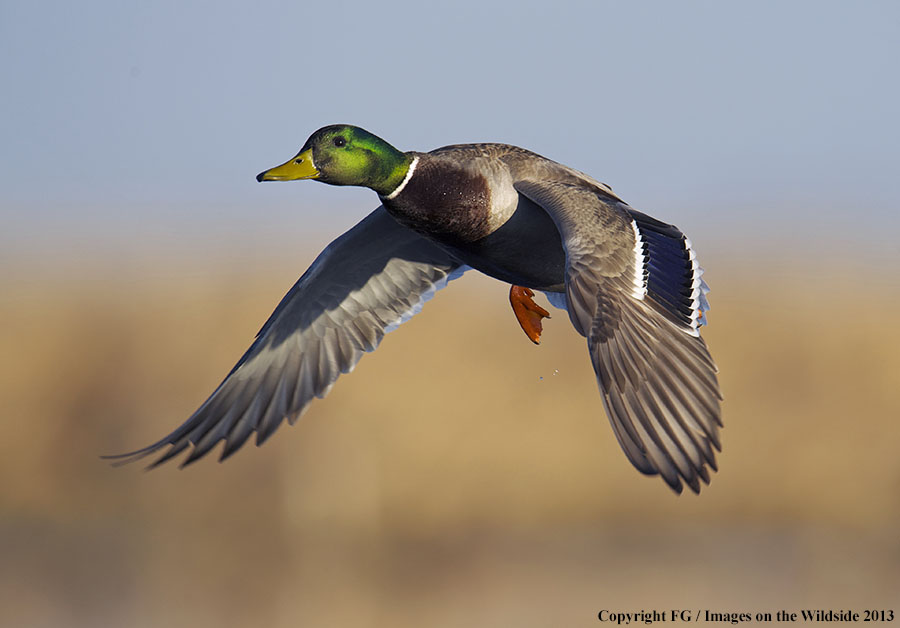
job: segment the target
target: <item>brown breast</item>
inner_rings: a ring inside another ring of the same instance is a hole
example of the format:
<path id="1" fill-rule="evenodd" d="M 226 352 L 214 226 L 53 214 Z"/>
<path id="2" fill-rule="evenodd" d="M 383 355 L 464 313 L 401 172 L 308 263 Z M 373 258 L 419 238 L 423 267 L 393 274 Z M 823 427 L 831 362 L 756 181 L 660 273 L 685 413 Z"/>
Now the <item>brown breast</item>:
<path id="1" fill-rule="evenodd" d="M 488 235 L 491 231 L 489 216 L 491 201 L 490 187 L 484 176 L 451 160 L 438 158 L 427 155 L 420 155 L 415 172 L 401 192 L 393 199 L 381 198 L 386 209 L 398 222 L 433 239 L 451 244 L 456 244 L 476 241 Z"/>

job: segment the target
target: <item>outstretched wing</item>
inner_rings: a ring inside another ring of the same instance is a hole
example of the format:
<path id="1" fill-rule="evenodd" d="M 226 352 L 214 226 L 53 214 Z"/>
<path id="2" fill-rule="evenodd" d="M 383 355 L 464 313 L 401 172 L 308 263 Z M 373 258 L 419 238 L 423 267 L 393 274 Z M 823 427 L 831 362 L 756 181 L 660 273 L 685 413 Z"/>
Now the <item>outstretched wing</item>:
<path id="1" fill-rule="evenodd" d="M 716 470 L 714 448 L 721 450 L 717 427 L 721 425 L 720 398 L 716 367 L 697 329 L 706 304 L 705 289 L 690 243 L 677 229 L 640 214 L 599 188 L 594 190 L 581 184 L 539 181 L 519 181 L 514 185 L 519 192 L 540 205 L 551 215 L 561 234 L 567 254 L 566 300 L 570 318 L 577 331 L 585 336 L 606 409 L 618 441 L 633 465 L 645 474 L 660 474 L 672 489 L 681 493 L 682 481 L 699 493 L 701 480 L 709 482 L 708 466 Z"/>
<path id="2" fill-rule="evenodd" d="M 374 351 L 385 334 L 413 316 L 434 293 L 467 269 L 443 250 L 394 221 L 381 206 L 354 227 L 329 245 L 284 297 L 260 331 L 252 345 L 209 398 L 186 422 L 160 441 L 139 450 L 109 458 L 125 464 L 170 447 L 151 467 L 159 465 L 193 445 L 193 449 L 181 466 L 187 465 L 208 453 L 221 440 L 226 440 L 220 461 L 238 450 L 253 432 L 257 433 L 256 444 L 261 445 L 286 419 L 293 424 L 315 397 L 324 398 L 341 373 L 349 373 L 365 352 Z"/>

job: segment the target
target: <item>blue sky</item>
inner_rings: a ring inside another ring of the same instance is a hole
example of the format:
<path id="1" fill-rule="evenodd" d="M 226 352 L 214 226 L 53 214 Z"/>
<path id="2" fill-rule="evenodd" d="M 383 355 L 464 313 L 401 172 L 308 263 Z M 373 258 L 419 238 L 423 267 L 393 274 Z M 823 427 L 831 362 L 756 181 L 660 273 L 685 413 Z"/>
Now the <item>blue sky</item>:
<path id="1" fill-rule="evenodd" d="M 293 155 L 313 129 L 334 122 L 355 122 L 404 149 L 428 150 L 449 143 L 499 141 L 521 145 L 587 172 L 613 186 L 633 206 L 690 230 L 702 248 L 743 253 L 782 249 L 793 239 L 824 254 L 838 242 L 852 242 L 858 255 L 870 244 L 882 254 L 897 252 L 900 233 L 900 80 L 900 9 L 895 2 L 801 2 L 453 2 L 433 6 L 420 2 L 220 2 L 58 2 L 0 4 L 0 172 L 1 263 L 57 250 L 73 257 L 145 240 L 183 250 L 207 239 L 256 242 L 296 232 L 298 239 L 348 226 L 377 204 L 373 192 L 307 183 L 259 185 L 254 174 Z"/>

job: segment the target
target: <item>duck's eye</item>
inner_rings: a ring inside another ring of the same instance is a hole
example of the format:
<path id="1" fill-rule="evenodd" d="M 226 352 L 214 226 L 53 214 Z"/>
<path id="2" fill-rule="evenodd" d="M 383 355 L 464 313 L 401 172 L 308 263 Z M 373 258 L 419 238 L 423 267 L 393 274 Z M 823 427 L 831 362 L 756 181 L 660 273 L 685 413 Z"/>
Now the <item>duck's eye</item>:
<path id="1" fill-rule="evenodd" d="M 345 146 L 346 142 L 345 138 L 340 136 L 333 138 L 333 144 L 337 147 L 341 147 Z"/>

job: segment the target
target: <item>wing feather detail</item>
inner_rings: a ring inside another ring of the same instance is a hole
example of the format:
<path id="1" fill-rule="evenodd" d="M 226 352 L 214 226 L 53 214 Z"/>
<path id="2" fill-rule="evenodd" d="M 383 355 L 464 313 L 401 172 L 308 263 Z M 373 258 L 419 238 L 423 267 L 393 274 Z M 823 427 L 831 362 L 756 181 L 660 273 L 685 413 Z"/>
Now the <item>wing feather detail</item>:
<path id="1" fill-rule="evenodd" d="M 618 442 L 633 465 L 644 474 L 659 474 L 672 489 L 680 493 L 685 483 L 696 493 L 709 479 L 709 468 L 717 470 L 714 450 L 722 450 L 718 430 L 721 425 L 720 393 L 715 365 L 699 333 L 696 312 L 703 297 L 696 258 L 688 240 L 675 228 L 638 213 L 603 189 L 566 182 L 540 181 L 516 181 L 516 190 L 547 210 L 561 233 L 567 254 L 566 306 L 575 329 L 585 337 L 605 407 Z"/>
<path id="2" fill-rule="evenodd" d="M 156 467 L 192 447 L 182 466 L 202 458 L 221 441 L 226 441 L 220 461 L 234 454 L 254 432 L 257 446 L 266 441 L 285 420 L 293 425 L 315 397 L 324 398 L 340 375 L 351 371 L 365 353 L 374 350 L 388 333 L 420 311 L 427 300 L 467 268 L 439 247 L 395 222 L 381 206 L 353 228 L 330 244 L 282 299 L 249 348 L 219 386 L 188 420 L 163 439 L 137 451 L 108 457 L 122 465 L 167 449 L 150 467 Z"/>

